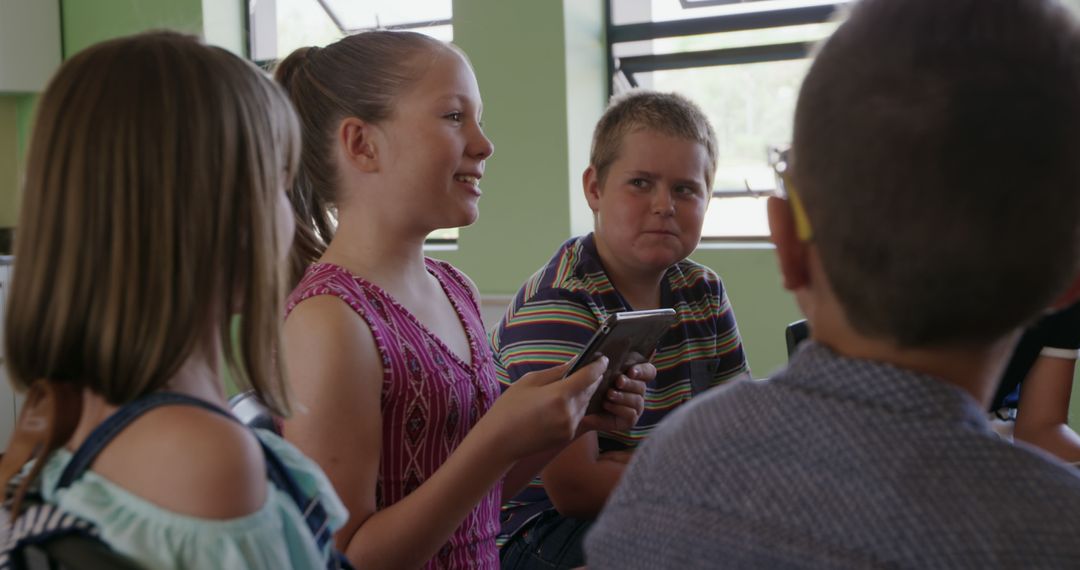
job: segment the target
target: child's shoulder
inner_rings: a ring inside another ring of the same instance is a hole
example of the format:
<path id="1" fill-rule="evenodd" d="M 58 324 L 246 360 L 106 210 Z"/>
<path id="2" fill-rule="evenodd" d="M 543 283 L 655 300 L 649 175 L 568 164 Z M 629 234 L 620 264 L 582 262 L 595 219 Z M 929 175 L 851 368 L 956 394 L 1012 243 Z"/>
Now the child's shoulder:
<path id="1" fill-rule="evenodd" d="M 475 283 L 461 270 L 447 261 L 425 256 L 425 263 L 429 271 L 433 271 L 441 278 L 448 277 L 457 281 L 475 290 L 476 288 Z"/>
<path id="2" fill-rule="evenodd" d="M 598 264 L 590 262 L 590 256 L 581 243 L 586 236 L 580 236 L 569 239 L 558 247 L 549 259 L 532 274 L 521 286 L 515 296 L 516 303 L 528 303 L 560 299 L 568 295 L 575 295 L 579 293 L 590 293 L 595 289 L 599 277 L 603 277 L 603 270 Z"/>
<path id="3" fill-rule="evenodd" d="M 121 433 L 104 449 L 94 465 L 93 470 L 132 494 L 171 512 L 206 519 L 223 519 L 240 517 L 257 511 L 264 503 L 267 491 L 263 453 L 257 440 L 248 429 L 214 412 L 190 406 L 168 406 L 149 411 Z"/>
<path id="4" fill-rule="evenodd" d="M 612 292 L 613 288 L 597 252 L 591 234 L 572 238 L 561 245 L 548 262 L 532 279 L 538 281 L 537 285 L 548 289 L 575 292 L 582 292 L 594 295 Z"/>
<path id="5" fill-rule="evenodd" d="M 289 295 L 285 304 L 286 323 L 298 312 L 317 313 L 336 313 L 344 307 L 349 309 L 345 313 L 362 313 L 371 308 L 381 309 L 392 297 L 380 288 L 342 266 L 330 263 L 315 263 L 306 270 L 301 280 Z"/>
<path id="6" fill-rule="evenodd" d="M 429 257 L 425 257 L 425 262 L 428 270 L 434 273 L 439 280 L 446 284 L 447 280 L 460 287 L 462 291 L 479 304 L 480 296 L 479 290 L 475 283 L 470 277 L 447 261 L 436 259 Z"/>
<path id="7" fill-rule="evenodd" d="M 686 275 L 701 276 L 706 277 L 717 282 L 720 279 L 716 271 L 705 265 L 697 262 L 689 258 L 686 258 L 674 264 L 673 268 Z"/>
<path id="8" fill-rule="evenodd" d="M 358 283 L 364 281 L 344 267 L 331 263 L 315 263 L 306 269 L 300 281 L 289 295 L 287 306 L 290 308 L 301 301 L 314 296 L 333 294 L 339 294 L 345 292 L 354 294 Z"/>
<path id="9" fill-rule="evenodd" d="M 712 291 L 721 291 L 723 287 L 722 281 L 717 272 L 707 266 L 686 258 L 672 265 L 667 272 L 667 277 L 674 289 L 682 289 L 699 287 L 708 289 Z"/>

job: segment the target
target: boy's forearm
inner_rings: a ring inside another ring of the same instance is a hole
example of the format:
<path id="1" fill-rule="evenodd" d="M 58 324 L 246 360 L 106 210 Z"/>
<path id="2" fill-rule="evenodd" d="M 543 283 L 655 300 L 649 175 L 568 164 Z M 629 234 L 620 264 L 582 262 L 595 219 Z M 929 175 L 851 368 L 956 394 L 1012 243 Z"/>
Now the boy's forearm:
<path id="1" fill-rule="evenodd" d="M 518 461 L 507 473 L 503 480 L 502 499 L 504 503 L 514 497 L 527 486 L 563 448 L 555 448 L 537 453 Z"/>
<path id="2" fill-rule="evenodd" d="M 1068 426 L 1063 424 L 1045 425 L 1029 427 L 1022 427 L 1018 424 L 1014 439 L 1034 445 L 1054 455 L 1067 462 L 1074 463 L 1080 462 L 1080 436 Z"/>
<path id="3" fill-rule="evenodd" d="M 1080 436 L 1068 427 L 1068 412 L 1075 366 L 1075 360 L 1041 356 L 1036 361 L 1023 382 L 1015 428 L 1014 438 L 1039 447 L 1069 462 L 1080 462 Z"/>
<path id="4" fill-rule="evenodd" d="M 519 461 L 513 466 L 503 479 L 503 502 L 511 499 L 519 493 L 557 457 L 564 451 L 567 447 L 559 447 L 534 454 Z M 601 459 L 595 461 L 610 464 L 619 464 L 625 466 L 632 452 L 627 451 L 601 455 Z M 614 489 L 622 470 L 620 469 L 615 475 L 615 481 L 605 493 L 605 498 Z M 590 479 L 589 474 L 582 474 L 583 479 Z M 618 457 L 617 461 L 603 458 L 609 456 L 613 458 Z M 599 468 L 608 471 L 607 466 Z M 549 487 L 545 480 L 545 490 Z"/>
<path id="5" fill-rule="evenodd" d="M 584 519 L 592 519 L 598 514 L 617 485 L 625 468 L 626 459 L 619 455 L 620 460 L 605 459 L 598 451 L 598 441 L 595 433 L 588 433 L 577 439 L 553 460 L 542 472 L 546 492 L 558 511 L 565 516 Z"/>

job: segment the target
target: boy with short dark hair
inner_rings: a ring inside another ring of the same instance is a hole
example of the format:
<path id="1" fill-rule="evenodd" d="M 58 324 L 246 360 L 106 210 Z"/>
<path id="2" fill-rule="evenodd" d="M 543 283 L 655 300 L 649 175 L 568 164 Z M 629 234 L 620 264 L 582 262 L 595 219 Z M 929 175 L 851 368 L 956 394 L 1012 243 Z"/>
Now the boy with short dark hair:
<path id="1" fill-rule="evenodd" d="M 811 324 L 812 337 L 793 357 L 788 368 L 765 382 L 736 382 L 695 402 L 671 416 L 639 451 L 586 541 L 589 568 L 820 567 L 1075 567 L 1080 559 L 1080 477 L 1073 469 L 1035 448 L 1003 442 L 988 427 L 985 410 L 1020 330 L 1045 310 L 1075 300 L 1080 260 L 1080 37 L 1075 21 L 1053 0 L 862 0 L 818 53 L 799 95 L 792 152 L 784 178 L 788 200 L 770 199 L 769 217 L 785 287 L 792 291 Z"/>
<path id="2" fill-rule="evenodd" d="M 654 360 L 657 377 L 647 388 L 645 413 L 632 430 L 583 435 L 551 462 L 533 484 L 504 506 L 501 560 L 504 569 L 569 568 L 582 565 L 581 538 L 617 483 L 634 449 L 670 411 L 713 386 L 749 372 L 731 307 L 717 273 L 686 258 L 699 243 L 717 160 L 715 133 L 701 110 L 688 99 L 675 94 L 636 90 L 614 98 L 595 128 L 589 167 L 583 175 L 584 194 L 594 214 L 594 232 L 565 242 L 546 265 L 525 283 L 492 336 L 497 375 L 507 386 L 528 372 L 568 361 L 579 353 L 608 314 L 634 309 L 674 308 L 677 321 L 660 341 Z"/>

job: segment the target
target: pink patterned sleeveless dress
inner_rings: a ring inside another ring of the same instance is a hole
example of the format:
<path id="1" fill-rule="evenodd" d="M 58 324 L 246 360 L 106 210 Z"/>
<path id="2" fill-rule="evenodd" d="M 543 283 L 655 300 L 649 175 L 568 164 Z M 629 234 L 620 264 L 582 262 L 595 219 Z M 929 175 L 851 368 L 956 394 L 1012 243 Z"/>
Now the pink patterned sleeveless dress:
<path id="1" fill-rule="evenodd" d="M 384 371 L 381 406 L 383 429 L 379 474 L 376 490 L 377 508 L 382 509 L 397 502 L 417 488 L 443 464 L 500 393 L 477 302 L 464 276 L 448 263 L 426 259 L 427 270 L 439 281 L 456 311 L 467 334 L 471 353 L 471 364 L 467 364 L 384 290 L 334 264 L 316 264 L 310 267 L 286 303 L 286 315 L 307 298 L 328 294 L 344 300 L 369 326 L 381 356 Z M 437 554 L 424 567 L 430 569 L 498 568 L 499 562 L 495 539 L 499 529 L 500 484 L 495 485 L 456 530 Z"/>

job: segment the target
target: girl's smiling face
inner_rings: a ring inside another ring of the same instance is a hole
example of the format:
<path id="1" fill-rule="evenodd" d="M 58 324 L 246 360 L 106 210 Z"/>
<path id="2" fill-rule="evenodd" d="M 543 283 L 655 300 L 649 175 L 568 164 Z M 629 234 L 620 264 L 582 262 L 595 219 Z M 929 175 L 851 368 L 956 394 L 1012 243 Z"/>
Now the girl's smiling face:
<path id="1" fill-rule="evenodd" d="M 381 190 L 399 200 L 407 210 L 401 213 L 421 231 L 470 225 L 478 218 L 478 203 L 481 193 L 479 182 L 484 173 L 485 161 L 494 151 L 493 145 L 483 132 L 481 123 L 482 103 L 478 85 L 471 67 L 462 55 L 451 49 L 444 49 L 432 54 L 430 60 L 421 57 L 422 75 L 399 99 L 390 118 L 377 125 L 385 138 L 379 162 L 388 184 Z"/>

